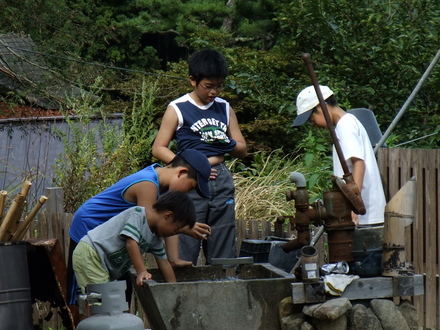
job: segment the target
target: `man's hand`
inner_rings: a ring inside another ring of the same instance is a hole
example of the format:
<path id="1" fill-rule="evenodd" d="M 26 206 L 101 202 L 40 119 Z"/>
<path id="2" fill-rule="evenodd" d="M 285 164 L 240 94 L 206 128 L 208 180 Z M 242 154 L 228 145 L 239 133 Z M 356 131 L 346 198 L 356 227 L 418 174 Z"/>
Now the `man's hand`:
<path id="1" fill-rule="evenodd" d="M 207 240 L 207 238 L 211 233 L 211 229 L 209 225 L 202 223 L 196 222 L 193 228 L 189 229 L 186 225 L 186 227 L 182 228 L 180 232 L 187 235 L 195 238 L 199 240 Z"/>

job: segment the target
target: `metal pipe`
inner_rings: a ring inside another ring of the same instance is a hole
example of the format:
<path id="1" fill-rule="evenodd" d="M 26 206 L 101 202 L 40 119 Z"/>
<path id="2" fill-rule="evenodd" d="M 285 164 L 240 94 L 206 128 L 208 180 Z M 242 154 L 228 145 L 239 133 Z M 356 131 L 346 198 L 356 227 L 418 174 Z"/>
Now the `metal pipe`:
<path id="1" fill-rule="evenodd" d="M 294 172 L 290 172 L 290 181 L 293 183 L 295 183 L 297 188 L 301 188 L 306 187 L 306 180 L 303 174 L 299 173 L 300 172 L 292 171 Z"/>
<path id="2" fill-rule="evenodd" d="M 412 101 L 426 80 L 440 58 L 440 48 L 437 53 L 427 69 L 409 97 L 402 107 L 401 109 L 380 140 L 377 144 L 374 149 L 374 153 L 377 154 L 379 148 L 382 146 L 404 114 Z"/>

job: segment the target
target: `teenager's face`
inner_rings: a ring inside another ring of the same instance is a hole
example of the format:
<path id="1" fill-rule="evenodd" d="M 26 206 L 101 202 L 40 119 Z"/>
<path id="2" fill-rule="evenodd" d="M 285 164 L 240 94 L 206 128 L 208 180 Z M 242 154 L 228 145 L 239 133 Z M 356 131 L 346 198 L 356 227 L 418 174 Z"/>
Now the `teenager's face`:
<path id="1" fill-rule="evenodd" d="M 316 111 L 313 111 L 309 119 L 313 126 L 320 128 L 327 128 L 327 124 L 321 107 L 318 105 Z"/>
<path id="2" fill-rule="evenodd" d="M 190 77 L 191 84 L 194 89 L 194 94 L 200 103 L 205 105 L 213 101 L 220 93 L 223 89 L 224 79 L 220 78 L 205 78 L 200 81 L 197 84 L 196 80 Z"/>
<path id="3" fill-rule="evenodd" d="M 172 178 L 169 185 L 169 190 L 175 190 L 187 193 L 188 192 L 192 190 L 197 188 L 197 180 L 192 178 L 189 178 L 187 169 L 177 169 L 175 174 Z"/>

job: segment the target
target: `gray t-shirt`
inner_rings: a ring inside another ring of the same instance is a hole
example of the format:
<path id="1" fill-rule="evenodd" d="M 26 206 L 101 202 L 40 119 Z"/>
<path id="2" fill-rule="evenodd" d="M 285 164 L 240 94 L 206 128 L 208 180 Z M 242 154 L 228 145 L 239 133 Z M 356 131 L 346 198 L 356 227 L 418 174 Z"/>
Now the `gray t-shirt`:
<path id="1" fill-rule="evenodd" d="M 158 259 L 165 259 L 167 258 L 164 246 L 163 239 L 151 231 L 148 225 L 144 207 L 134 206 L 109 219 L 108 221 L 89 231 L 81 240 L 92 246 L 97 252 L 101 260 L 102 267 L 109 272 L 111 280 L 116 280 L 126 273 L 133 264 L 126 248 L 126 241 L 124 236 L 130 237 L 138 243 L 141 253 L 152 253 Z"/>

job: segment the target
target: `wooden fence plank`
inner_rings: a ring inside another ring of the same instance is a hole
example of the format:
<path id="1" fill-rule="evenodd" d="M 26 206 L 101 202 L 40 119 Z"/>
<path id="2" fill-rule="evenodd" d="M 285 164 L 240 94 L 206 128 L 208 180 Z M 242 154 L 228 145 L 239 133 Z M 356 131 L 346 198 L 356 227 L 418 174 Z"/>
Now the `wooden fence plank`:
<path id="1" fill-rule="evenodd" d="M 437 236 L 435 241 L 437 242 L 437 264 L 436 271 L 437 277 L 436 275 L 437 295 L 437 311 L 440 311 L 440 242 L 440 202 L 440 193 L 439 189 L 440 185 L 440 151 L 436 153 L 436 162 L 435 160 L 436 166 L 436 178 L 437 182 L 436 183 L 437 190 L 436 213 L 437 217 L 436 221 L 437 225 Z M 436 328 L 440 330 L 440 312 L 437 312 Z"/>
<path id="2" fill-rule="evenodd" d="M 399 159 L 400 155 L 399 150 L 390 150 L 389 157 L 389 171 L 390 177 L 389 175 L 388 189 L 389 193 L 388 200 L 391 200 L 398 191 L 401 186 L 400 177 Z"/>
<path id="3" fill-rule="evenodd" d="M 237 244 L 236 242 L 237 248 L 237 254 L 238 256 L 241 248 L 241 244 L 242 240 L 246 238 L 246 221 L 244 220 L 237 220 L 237 226 L 236 224 L 237 230 Z"/>
<path id="4" fill-rule="evenodd" d="M 436 174 L 436 180 L 437 180 L 435 185 L 437 190 L 437 200 L 435 205 L 437 218 L 436 220 L 437 226 L 437 236 L 435 240 L 437 243 L 437 261 L 436 274 L 437 295 L 436 308 L 437 310 L 436 329 L 440 329 L 440 311 L 440 295 L 440 239 L 440 193 L 439 189 L 440 185 L 440 150 L 436 154 L 435 164 Z"/>
<path id="5" fill-rule="evenodd" d="M 413 159 L 412 157 L 413 174 L 416 179 L 416 205 L 415 220 L 412 229 L 412 234 L 414 243 L 412 248 L 413 264 L 416 273 L 421 274 L 425 274 L 425 260 L 424 251 L 425 247 L 424 232 L 424 212 L 423 208 L 424 190 L 423 188 L 425 183 L 424 174 L 423 161 L 421 153 L 421 150 L 412 150 Z M 419 318 L 421 326 L 424 326 L 426 322 L 425 311 L 425 303 L 426 297 L 414 297 L 413 302 L 418 311 Z M 426 288 L 426 282 L 425 284 L 425 290 Z"/>
<path id="6" fill-rule="evenodd" d="M 436 288 L 437 263 L 438 261 L 436 248 L 437 229 L 436 208 L 436 200 L 438 188 L 436 177 L 436 170 L 433 166 L 436 162 L 430 158 L 429 150 L 422 153 L 422 157 L 425 161 L 426 166 L 425 173 L 425 194 L 424 198 L 425 210 L 425 219 L 426 229 L 425 238 L 426 246 L 425 250 L 426 260 L 426 277 L 425 282 L 427 287 Z M 439 311 L 437 307 L 437 294 L 436 290 L 426 291 L 426 296 L 425 300 L 426 304 L 426 315 L 437 315 Z M 425 326 L 432 329 L 436 328 L 436 322 L 435 317 L 427 318 Z"/>
<path id="7" fill-rule="evenodd" d="M 403 187 L 413 176 L 412 169 L 412 157 L 413 153 L 409 152 L 399 152 L 399 157 L 398 157 L 400 164 L 400 182 L 399 189 Z M 412 252 L 413 248 L 412 247 L 413 241 L 412 239 L 413 225 L 405 228 L 405 242 L 406 254 L 407 260 L 413 260 L 412 256 Z M 396 149 L 400 151 L 402 149 Z"/>
<path id="8" fill-rule="evenodd" d="M 258 227 L 259 225 L 258 220 L 249 220 L 249 224 L 248 226 L 249 230 L 248 233 L 248 237 L 252 239 L 259 239 L 259 232 Z"/>
<path id="9" fill-rule="evenodd" d="M 262 220 L 261 223 L 261 235 L 262 239 L 264 239 L 268 236 L 271 236 L 271 231 L 272 233 L 271 227 L 271 223 L 270 221 Z"/>
<path id="10" fill-rule="evenodd" d="M 380 174 L 381 174 L 382 181 L 385 194 L 387 202 L 389 199 L 389 193 L 388 188 L 389 176 L 389 172 L 388 159 L 389 149 L 387 148 L 380 148 L 378 152 L 377 159 Z"/>

